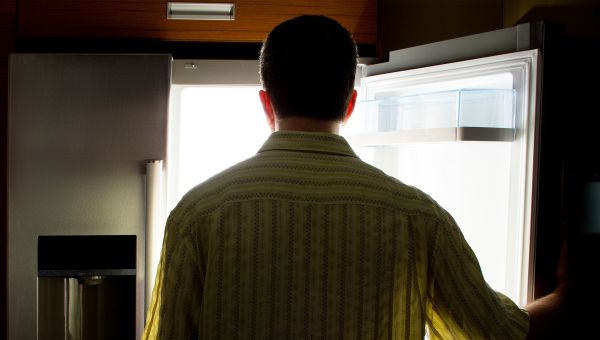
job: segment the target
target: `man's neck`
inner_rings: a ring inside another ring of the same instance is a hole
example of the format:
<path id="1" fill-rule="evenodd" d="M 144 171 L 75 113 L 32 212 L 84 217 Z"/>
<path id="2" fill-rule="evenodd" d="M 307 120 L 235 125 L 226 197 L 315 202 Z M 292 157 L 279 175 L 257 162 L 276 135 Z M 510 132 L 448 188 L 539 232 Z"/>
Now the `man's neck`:
<path id="1" fill-rule="evenodd" d="M 339 121 L 327 121 L 316 119 L 304 117 L 288 117 L 286 118 L 280 119 L 275 122 L 275 127 L 274 131 L 294 131 L 317 132 L 324 132 L 337 134 L 339 133 L 340 123 Z"/>

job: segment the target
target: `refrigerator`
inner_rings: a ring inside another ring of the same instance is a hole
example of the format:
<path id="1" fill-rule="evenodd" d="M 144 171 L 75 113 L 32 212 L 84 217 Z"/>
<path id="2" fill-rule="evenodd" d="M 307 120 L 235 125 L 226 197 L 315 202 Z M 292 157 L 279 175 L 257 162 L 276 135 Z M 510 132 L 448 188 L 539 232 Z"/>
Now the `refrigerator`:
<path id="1" fill-rule="evenodd" d="M 146 265 L 150 263 L 145 244 L 152 241 L 151 226 L 157 222 L 163 181 L 161 174 L 167 151 L 167 126 L 172 57 L 168 55 L 15 54 L 10 56 L 9 101 L 8 239 L 8 338 L 12 340 L 45 339 L 139 339 L 144 326 L 147 275 Z"/>

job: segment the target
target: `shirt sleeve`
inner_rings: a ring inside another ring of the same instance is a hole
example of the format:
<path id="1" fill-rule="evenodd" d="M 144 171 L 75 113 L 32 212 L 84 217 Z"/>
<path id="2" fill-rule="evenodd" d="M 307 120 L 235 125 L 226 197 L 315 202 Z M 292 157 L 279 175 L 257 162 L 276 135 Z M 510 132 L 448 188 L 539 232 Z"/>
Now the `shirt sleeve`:
<path id="1" fill-rule="evenodd" d="M 197 338 L 199 329 L 200 311 L 202 300 L 202 277 L 201 268 L 198 264 L 197 258 L 198 254 L 192 234 L 185 231 L 188 229 L 174 218 L 170 218 L 167 224 L 164 240 L 152 295 L 152 300 L 147 312 L 146 324 L 142 338 L 144 340 L 156 340 L 179 339 L 184 340 Z"/>
<path id="2" fill-rule="evenodd" d="M 525 339 L 527 335 L 529 326 L 529 318 L 527 313 L 519 308 L 507 297 L 493 290 L 485 281 L 478 262 L 472 250 L 464 238 L 460 230 L 452 218 L 448 214 L 435 228 L 436 235 L 431 256 L 430 267 L 431 279 L 428 289 L 429 300 L 427 311 L 427 326 L 430 339 Z"/>

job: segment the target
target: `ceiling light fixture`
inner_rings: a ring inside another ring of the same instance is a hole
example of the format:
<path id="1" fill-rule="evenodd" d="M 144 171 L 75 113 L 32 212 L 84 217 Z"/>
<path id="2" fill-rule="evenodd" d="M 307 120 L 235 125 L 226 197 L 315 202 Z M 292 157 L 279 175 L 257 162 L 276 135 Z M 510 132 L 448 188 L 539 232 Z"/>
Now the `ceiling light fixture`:
<path id="1" fill-rule="evenodd" d="M 194 3 L 172 2 L 167 2 L 167 19 L 186 20 L 235 20 L 235 5 L 232 3 Z"/>

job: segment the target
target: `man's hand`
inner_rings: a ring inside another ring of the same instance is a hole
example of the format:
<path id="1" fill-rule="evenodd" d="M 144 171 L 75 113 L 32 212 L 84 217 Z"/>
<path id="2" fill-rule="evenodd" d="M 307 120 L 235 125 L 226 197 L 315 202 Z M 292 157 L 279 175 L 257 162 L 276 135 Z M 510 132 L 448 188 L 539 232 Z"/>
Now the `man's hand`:
<path id="1" fill-rule="evenodd" d="M 569 280 L 567 264 L 567 242 L 563 240 L 559 261 L 556 272 L 558 283 L 553 292 L 526 305 L 524 309 L 528 311 L 530 318 L 530 327 L 527 339 L 550 339 L 554 338 L 562 331 L 561 326 L 567 325 L 567 296 L 569 285 Z"/>

